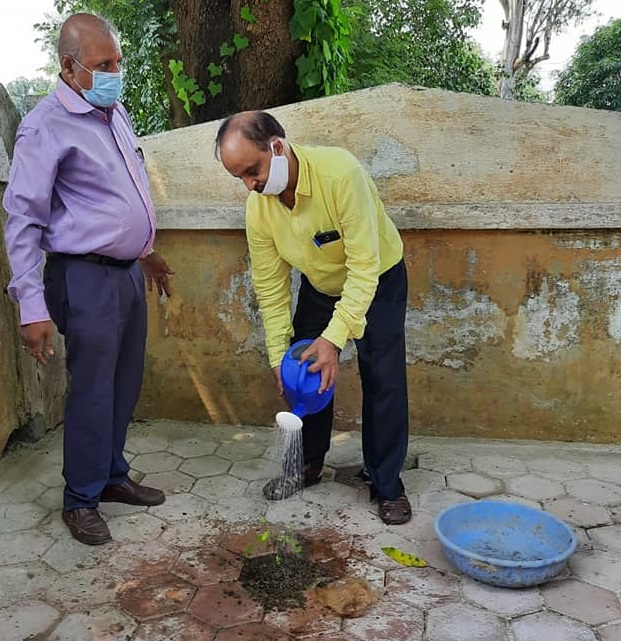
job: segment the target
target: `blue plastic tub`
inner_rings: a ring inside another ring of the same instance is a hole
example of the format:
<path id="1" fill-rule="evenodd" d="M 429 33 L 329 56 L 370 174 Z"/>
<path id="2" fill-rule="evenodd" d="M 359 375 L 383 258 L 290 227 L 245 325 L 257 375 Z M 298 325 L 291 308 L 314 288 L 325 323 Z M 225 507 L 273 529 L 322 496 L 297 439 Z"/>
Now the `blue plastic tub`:
<path id="1" fill-rule="evenodd" d="M 435 522 L 435 531 L 450 562 L 458 569 L 469 576 L 484 583 L 506 587 L 520 588 L 541 584 L 562 572 L 577 546 L 577 540 L 572 530 L 562 521 L 546 512 L 516 503 L 493 501 L 479 501 L 454 505 L 439 514 Z"/>

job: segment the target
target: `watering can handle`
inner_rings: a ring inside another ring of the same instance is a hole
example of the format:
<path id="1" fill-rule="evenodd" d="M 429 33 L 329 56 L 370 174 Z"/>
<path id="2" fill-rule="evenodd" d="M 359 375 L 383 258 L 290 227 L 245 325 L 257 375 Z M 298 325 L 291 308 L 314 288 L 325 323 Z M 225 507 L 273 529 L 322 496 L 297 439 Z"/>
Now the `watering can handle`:
<path id="1" fill-rule="evenodd" d="M 300 369 L 297 381 L 296 389 L 298 393 L 302 393 L 303 389 L 304 382 L 306 378 L 308 368 L 310 364 L 308 360 L 300 363 Z"/>

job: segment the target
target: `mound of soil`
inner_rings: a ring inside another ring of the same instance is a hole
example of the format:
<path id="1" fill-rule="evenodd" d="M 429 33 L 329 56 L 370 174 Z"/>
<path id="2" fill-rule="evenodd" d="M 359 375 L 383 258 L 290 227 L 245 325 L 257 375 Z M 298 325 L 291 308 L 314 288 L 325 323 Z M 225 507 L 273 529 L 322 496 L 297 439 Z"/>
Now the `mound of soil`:
<path id="1" fill-rule="evenodd" d="M 316 583 L 319 578 L 326 578 L 326 567 L 304 558 L 300 555 L 288 554 L 269 554 L 250 558 L 245 558 L 240 577 L 240 582 L 253 599 L 262 604 L 266 610 L 285 610 L 291 608 L 303 607 L 306 603 L 304 591 Z"/>

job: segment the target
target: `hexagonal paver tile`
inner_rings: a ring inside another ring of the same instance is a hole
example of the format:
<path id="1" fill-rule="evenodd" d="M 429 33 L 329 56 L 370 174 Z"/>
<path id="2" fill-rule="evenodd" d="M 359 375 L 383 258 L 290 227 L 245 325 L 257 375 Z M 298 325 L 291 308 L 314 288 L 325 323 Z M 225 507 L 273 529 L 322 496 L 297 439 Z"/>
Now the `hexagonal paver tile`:
<path id="1" fill-rule="evenodd" d="M 125 448 L 129 453 L 137 455 L 166 451 L 170 444 L 168 439 L 154 434 L 146 436 L 133 435 L 130 431 L 126 441 Z"/>
<path id="2" fill-rule="evenodd" d="M 361 535 L 378 533 L 386 530 L 387 526 L 382 522 L 375 510 L 365 509 L 361 506 L 348 506 L 343 508 L 333 510 L 328 513 L 328 524 L 338 529 L 348 533 Z"/>
<path id="3" fill-rule="evenodd" d="M 209 626 L 192 618 L 186 614 L 179 614 L 156 619 L 158 620 L 145 622 L 140 624 L 132 641 L 213 641 L 216 632 Z M 235 641 L 241 641 L 240 637 Z"/>
<path id="4" fill-rule="evenodd" d="M 607 510 L 602 506 L 596 505 L 590 505 L 571 498 L 546 501 L 543 506 L 546 511 L 576 526 L 589 528 L 598 526 L 611 524 L 611 517 Z"/>
<path id="5" fill-rule="evenodd" d="M 279 463 L 261 458 L 247 460 L 237 461 L 233 463 L 229 471 L 230 475 L 246 481 L 265 480 L 277 476 L 280 472 L 281 466 Z"/>
<path id="6" fill-rule="evenodd" d="M 177 549 L 187 549 L 199 546 L 217 544 L 221 527 L 220 525 L 209 520 L 206 516 L 201 517 L 168 522 L 168 527 L 163 531 L 158 540 L 159 542 Z"/>
<path id="7" fill-rule="evenodd" d="M 16 503 L 28 503 L 34 501 L 49 488 L 37 481 L 26 478 L 20 482 L 14 483 L 0 493 L 0 505 Z"/>
<path id="8" fill-rule="evenodd" d="M 178 470 L 182 472 L 198 479 L 200 478 L 214 476 L 221 474 L 226 474 L 231 465 L 231 461 L 215 456 L 203 456 L 185 460 Z"/>
<path id="9" fill-rule="evenodd" d="M 218 632 L 215 641 L 291 641 L 291 637 L 279 629 L 264 623 L 247 623 L 222 630 Z"/>
<path id="10" fill-rule="evenodd" d="M 127 616 L 118 611 L 114 606 L 96 610 L 90 610 L 85 613 L 73 613 L 66 615 L 49 638 L 49 641 L 83 641 L 87 640 L 108 641 L 117 641 L 121 639 L 129 639 L 137 627 L 137 623 Z"/>
<path id="11" fill-rule="evenodd" d="M 377 594 L 383 593 L 385 582 L 385 571 L 381 568 L 370 564 L 361 559 L 349 556 L 344 561 L 344 565 L 341 559 L 326 562 L 326 567 L 330 569 L 335 576 L 340 576 L 365 579 L 376 590 Z"/>
<path id="12" fill-rule="evenodd" d="M 576 461 L 556 458 L 537 458 L 525 461 L 527 468 L 533 473 L 539 476 L 553 479 L 559 481 L 563 481 L 582 478 L 586 478 L 588 474 L 587 466 Z"/>
<path id="13" fill-rule="evenodd" d="M 243 562 L 241 558 L 219 547 L 206 547 L 182 553 L 173 569 L 173 573 L 193 584 L 199 586 L 211 585 L 220 582 L 230 582 L 238 580 Z"/>
<path id="14" fill-rule="evenodd" d="M 309 635 L 318 634 L 335 633 L 339 631 L 341 627 L 341 618 L 332 613 L 325 608 L 318 606 L 316 603 L 308 602 L 304 608 L 295 608 L 282 611 L 270 611 L 265 614 L 264 622 L 280 629 L 299 638 L 304 638 Z"/>
<path id="15" fill-rule="evenodd" d="M 596 641 L 595 635 L 587 625 L 551 612 L 534 613 L 511 621 L 511 625 L 515 641 L 558 641 Z"/>
<path id="16" fill-rule="evenodd" d="M 418 465 L 419 469 L 425 469 L 435 471 L 444 474 L 455 472 L 467 472 L 472 470 L 471 460 L 468 458 L 455 453 L 439 451 L 432 451 L 419 454 L 418 459 Z"/>
<path id="17" fill-rule="evenodd" d="M 42 470 L 37 473 L 36 478 L 38 482 L 44 484 L 47 488 L 63 487 L 65 483 L 62 473 L 63 465 L 61 461 L 56 463 L 50 463 Z"/>
<path id="18" fill-rule="evenodd" d="M 516 503 L 532 507 L 536 509 L 541 509 L 541 505 L 539 502 L 522 497 L 503 493 L 499 494 L 490 495 L 487 500 L 499 501 L 503 501 L 512 503 Z"/>
<path id="19" fill-rule="evenodd" d="M 621 525 L 615 525 L 589 529 L 588 534 L 589 538 L 593 541 L 596 546 L 605 549 L 613 550 L 621 553 Z"/>
<path id="20" fill-rule="evenodd" d="M 0 609 L 0 630 L 2 634 L 2 641 L 24 641 L 28 639 L 42 638 L 61 616 L 57 610 L 45 603 L 36 601 L 27 604 Z"/>
<path id="21" fill-rule="evenodd" d="M 365 502 L 368 495 L 367 489 L 363 490 L 338 482 L 328 482 L 324 480 L 317 485 L 304 489 L 303 494 L 304 499 L 327 508 L 338 508 L 347 505 L 354 505 L 358 504 L 360 493 L 364 492 Z"/>
<path id="22" fill-rule="evenodd" d="M 4 534 L 0 535 L 0 566 L 19 563 L 24 563 L 37 560 L 54 544 L 54 539 L 36 530 L 29 530 L 21 532 Z"/>
<path id="23" fill-rule="evenodd" d="M 601 641 L 618 641 L 621 637 L 621 622 L 615 624 L 603 626 L 598 629 L 599 637 Z"/>
<path id="24" fill-rule="evenodd" d="M 37 498 L 37 504 L 40 505 L 48 510 L 61 510 L 63 505 L 63 499 L 64 487 L 54 487 L 48 489 Z"/>
<path id="25" fill-rule="evenodd" d="M 33 503 L 21 503 L 17 504 L 7 504 L 0 507 L 0 534 L 25 530 L 36 527 L 47 515 L 49 511 L 45 508 Z"/>
<path id="26" fill-rule="evenodd" d="M 170 471 L 148 474 L 142 479 L 142 484 L 162 490 L 166 495 L 176 493 L 185 493 L 191 490 L 195 482 L 195 478 L 178 471 Z"/>
<path id="27" fill-rule="evenodd" d="M 321 506 L 298 498 L 297 495 L 282 501 L 277 501 L 267 502 L 267 509 L 265 513 L 266 519 L 270 522 L 281 522 L 285 523 L 290 527 L 298 528 L 303 527 L 326 526 L 326 511 Z"/>
<path id="28" fill-rule="evenodd" d="M 248 460 L 261 457 L 265 451 L 267 447 L 266 443 L 259 440 L 257 441 L 250 439 L 231 442 L 226 442 L 222 444 L 216 449 L 215 454 L 220 457 L 232 461 L 237 461 Z"/>
<path id="29" fill-rule="evenodd" d="M 621 560 L 617 554 L 596 550 L 584 552 L 576 552 L 570 560 L 570 567 L 577 578 L 582 579 L 590 583 L 615 592 L 621 592 Z"/>
<path id="30" fill-rule="evenodd" d="M 537 611 L 542 608 L 542 601 L 538 588 L 520 589 L 508 589 L 484 584 L 473 580 L 467 577 L 462 577 L 462 590 L 465 599 L 488 610 L 505 617 L 512 617 Z"/>
<path id="31" fill-rule="evenodd" d="M 266 500 L 259 500 L 246 497 L 236 497 L 227 499 L 222 498 L 217 502 L 212 504 L 209 511 L 210 518 L 221 521 L 224 523 L 233 523 L 245 520 L 256 521 L 264 516 L 268 504 Z"/>
<path id="32" fill-rule="evenodd" d="M 590 625 L 596 625 L 613 621 L 621 618 L 621 605 L 615 594 L 607 590 L 575 580 L 564 580 L 550 583 L 542 587 L 542 594 L 548 609 L 572 617 Z"/>
<path id="33" fill-rule="evenodd" d="M 423 612 L 414 607 L 396 608 L 394 604 L 385 599 L 380 601 L 361 617 L 354 619 L 344 619 L 343 624 L 343 631 L 347 632 L 364 641 L 394 641 L 398 639 L 406 639 L 410 641 L 417 641 L 422 639 L 424 628 L 424 617 Z"/>
<path id="34" fill-rule="evenodd" d="M 617 460 L 616 462 L 604 463 L 599 463 L 595 462 L 588 465 L 589 475 L 594 478 L 602 481 L 615 483 L 621 486 L 621 469 Z"/>
<path id="35" fill-rule="evenodd" d="M 532 499 L 538 501 L 542 501 L 562 496 L 566 493 L 562 484 L 553 480 L 530 474 L 528 475 L 506 479 L 505 485 L 509 493 Z"/>
<path id="36" fill-rule="evenodd" d="M 150 541 L 145 543 L 132 543 L 118 546 L 109 551 L 107 563 L 110 570 L 122 576 L 134 578 L 159 575 L 169 573 L 179 556 L 179 552 L 156 541 Z"/>
<path id="37" fill-rule="evenodd" d="M 424 494 L 419 497 L 419 508 L 437 516 L 441 511 L 450 506 L 458 503 L 471 502 L 476 499 L 457 492 L 453 490 L 448 489 L 446 490 Z"/>
<path id="38" fill-rule="evenodd" d="M 185 611 L 196 591 L 196 587 L 171 574 L 164 574 L 156 576 L 127 581 L 119 590 L 118 601 L 121 608 L 130 615 L 141 621 L 150 618 L 179 613 Z"/>
<path id="39" fill-rule="evenodd" d="M 109 519 L 108 524 L 111 534 L 114 540 L 120 543 L 131 543 L 151 541 L 157 539 L 166 526 L 165 522 L 149 513 L 138 513 L 124 516 L 113 517 Z"/>
<path id="40" fill-rule="evenodd" d="M 132 463 L 132 468 L 145 474 L 172 471 L 176 470 L 184 460 L 180 457 L 168 452 L 154 452 L 156 453 L 141 454 L 136 456 Z"/>
<path id="41" fill-rule="evenodd" d="M 447 483 L 448 487 L 464 494 L 476 498 L 480 498 L 503 491 L 503 486 L 502 481 L 474 473 L 459 473 L 457 474 L 452 474 L 447 477 Z"/>
<path id="42" fill-rule="evenodd" d="M 400 535 L 407 539 L 414 541 L 419 541 L 434 540 L 436 536 L 434 528 L 435 518 L 431 513 L 420 510 L 413 510 L 412 515 L 412 519 L 407 523 L 399 526 L 399 531 Z"/>
<path id="43" fill-rule="evenodd" d="M 263 607 L 251 599 L 247 592 L 239 582 L 227 582 L 203 587 L 199 589 L 189 608 L 188 612 L 197 619 L 214 627 L 228 627 L 244 623 L 259 622 L 263 619 Z"/>
<path id="44" fill-rule="evenodd" d="M 396 570 L 391 570 L 386 573 L 386 594 L 384 598 L 392 602 L 396 600 L 419 609 L 424 610 L 454 602 L 460 600 L 459 583 L 455 576 L 439 572 L 432 568 L 404 568 Z"/>
<path id="45" fill-rule="evenodd" d="M 38 597 L 59 575 L 46 564 L 39 562 L 0 567 L 0 608 L 15 603 L 22 602 L 32 597 Z"/>
<path id="46" fill-rule="evenodd" d="M 490 612 L 462 604 L 451 604 L 429 610 L 427 620 L 426 641 L 474 641 L 508 641 L 508 633 L 502 620 Z M 549 641 L 546 637 L 541 637 L 540 641 L 545 638 Z"/>
<path id="47" fill-rule="evenodd" d="M 507 478 L 524 475 L 528 472 L 526 465 L 520 459 L 511 456 L 491 455 L 492 456 L 475 457 L 472 462 L 474 472 L 482 473 L 488 477 L 499 478 Z"/>
<path id="48" fill-rule="evenodd" d="M 407 494 L 423 494 L 431 492 L 444 490 L 446 487 L 445 475 L 437 472 L 421 469 L 410 469 L 402 472 L 401 477 L 405 487 Z"/>
<path id="49" fill-rule="evenodd" d="M 422 542 L 413 542 L 402 537 L 398 529 L 391 529 L 373 536 L 354 536 L 352 541 L 350 555 L 360 559 L 385 570 L 397 569 L 401 567 L 397 562 L 385 554 L 381 549 L 385 547 L 393 547 L 402 550 L 407 553 L 417 556 L 422 556 Z"/>
<path id="50" fill-rule="evenodd" d="M 172 441 L 168 447 L 168 451 L 183 458 L 190 458 L 204 456 L 213 454 L 218 447 L 218 443 L 198 437 L 192 437 L 194 438 L 179 439 Z"/>
<path id="51" fill-rule="evenodd" d="M 72 609 L 85 609 L 97 607 L 114 601 L 117 590 L 122 583 L 121 578 L 99 567 L 90 569 L 76 571 L 61 575 L 49 586 L 45 593 L 45 598 L 48 603 L 62 607 L 67 607 L 69 603 Z"/>
<path id="52" fill-rule="evenodd" d="M 192 494 L 182 493 L 168 496 L 165 503 L 161 505 L 149 508 L 149 513 L 165 521 L 177 521 L 197 518 L 209 515 L 210 503 L 204 499 Z"/>
<path id="53" fill-rule="evenodd" d="M 584 479 L 565 483 L 567 493 L 572 497 L 580 501 L 602 505 L 615 505 L 621 503 L 621 487 L 613 484 L 598 480 L 592 479 Z"/>
<path id="54" fill-rule="evenodd" d="M 348 556 L 352 542 L 352 536 L 331 528 L 313 528 L 299 531 L 297 537 L 303 548 L 306 555 L 310 560 L 317 561 L 324 561 L 337 558 L 343 558 Z"/>
<path id="55" fill-rule="evenodd" d="M 105 566 L 111 551 L 111 546 L 88 546 L 83 544 L 72 538 L 62 538 L 54 543 L 50 549 L 42 556 L 42 560 L 59 573 L 63 574 L 80 570 L 88 569 L 101 566 Z"/>
<path id="56" fill-rule="evenodd" d="M 192 493 L 207 499 L 216 500 L 220 497 L 236 497 L 243 496 L 249 482 L 232 477 L 227 474 L 218 476 L 203 478 L 196 481 L 192 490 Z"/>

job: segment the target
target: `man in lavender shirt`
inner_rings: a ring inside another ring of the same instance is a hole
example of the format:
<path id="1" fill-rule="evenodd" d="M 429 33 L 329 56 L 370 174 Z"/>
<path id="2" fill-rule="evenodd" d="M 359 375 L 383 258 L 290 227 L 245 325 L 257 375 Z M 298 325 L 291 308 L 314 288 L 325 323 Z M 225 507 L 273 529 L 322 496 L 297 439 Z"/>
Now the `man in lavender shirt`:
<path id="1" fill-rule="evenodd" d="M 129 467 L 123 455 L 127 429 L 141 389 L 147 322 L 144 275 L 151 291 L 154 280 L 159 293 L 170 295 L 169 276 L 173 272 L 153 249 L 156 225 L 147 176 L 127 112 L 118 101 L 122 86 L 120 45 L 110 25 L 99 17 L 82 13 L 69 17 L 61 28 L 58 45 L 61 72 L 56 89 L 24 118 L 18 129 L 9 183 L 3 202 L 8 218 L 4 235 L 13 275 L 9 288 L 10 297 L 19 304 L 23 348 L 43 365 L 52 357 L 53 322 L 65 339 L 70 386 L 65 409 L 63 474 L 65 481 L 63 519 L 76 539 L 91 546 L 108 542 L 112 537 L 97 508 L 100 501 L 112 501 L 137 505 L 159 505 L 166 499 L 160 490 L 139 485 L 128 477 Z M 47 256 L 42 279 L 40 267 L 44 252 Z"/>

